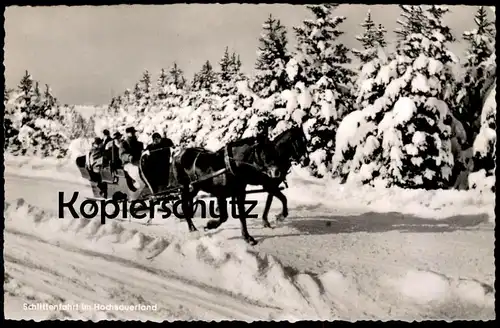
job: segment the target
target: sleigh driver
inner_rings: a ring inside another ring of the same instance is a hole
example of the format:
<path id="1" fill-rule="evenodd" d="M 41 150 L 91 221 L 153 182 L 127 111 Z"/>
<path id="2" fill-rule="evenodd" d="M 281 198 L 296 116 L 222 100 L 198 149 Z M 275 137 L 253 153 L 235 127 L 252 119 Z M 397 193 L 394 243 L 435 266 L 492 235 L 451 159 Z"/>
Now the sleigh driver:
<path id="1" fill-rule="evenodd" d="M 125 130 L 126 134 L 126 138 L 121 142 L 120 149 L 120 158 L 123 165 L 123 168 L 134 181 L 134 188 L 140 189 L 142 184 L 141 179 L 139 172 L 139 162 L 141 154 L 143 150 L 143 143 L 138 140 L 136 136 L 136 131 L 134 127 L 129 127 Z"/>

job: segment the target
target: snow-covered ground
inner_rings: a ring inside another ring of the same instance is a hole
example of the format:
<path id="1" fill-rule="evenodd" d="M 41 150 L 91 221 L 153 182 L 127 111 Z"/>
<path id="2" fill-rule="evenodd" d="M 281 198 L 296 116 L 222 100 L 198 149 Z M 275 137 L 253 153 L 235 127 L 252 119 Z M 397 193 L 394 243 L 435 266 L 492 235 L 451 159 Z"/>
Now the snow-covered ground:
<path id="1" fill-rule="evenodd" d="M 293 169 L 288 182 L 290 188 L 285 191 L 289 201 L 290 216 L 282 223 L 271 222 L 276 228 L 264 229 L 259 219 L 249 219 L 249 231 L 259 242 L 255 247 L 248 246 L 241 240 L 239 221 L 231 219 L 215 231 L 203 232 L 204 218 L 193 221 L 201 232 L 189 233 L 186 223 L 176 218 L 162 219 L 159 213 L 149 226 L 142 220 L 114 219 L 101 226 L 99 219 L 58 219 L 58 192 L 91 194 L 71 162 L 7 157 L 6 161 L 5 186 L 5 317 L 12 319 L 127 319 L 161 321 L 168 320 L 265 320 L 340 319 L 352 321 L 361 319 L 402 320 L 439 319 L 494 319 L 494 213 L 495 195 L 476 191 L 428 191 L 393 189 L 373 189 L 367 187 L 340 185 L 334 181 L 313 179 L 300 169 Z M 24 309 L 25 304 L 65 304 L 65 309 Z M 132 309 L 94 308 L 94 304 L 141 307 Z M 277 214 L 281 208 L 279 201 L 274 200 L 271 214 Z M 261 201 L 254 213 L 262 214 L 263 205 Z M 263 199 L 264 195 L 250 195 L 254 199 Z"/>

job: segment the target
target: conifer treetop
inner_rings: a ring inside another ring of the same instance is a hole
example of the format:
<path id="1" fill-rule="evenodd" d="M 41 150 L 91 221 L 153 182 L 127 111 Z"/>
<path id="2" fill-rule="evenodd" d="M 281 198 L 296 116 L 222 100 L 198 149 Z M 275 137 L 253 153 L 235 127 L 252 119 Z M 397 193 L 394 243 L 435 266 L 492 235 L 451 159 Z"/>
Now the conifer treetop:
<path id="1" fill-rule="evenodd" d="M 362 63 L 365 63 L 371 60 L 377 56 L 378 49 L 379 47 L 384 48 L 386 47 L 385 35 L 386 31 L 384 27 L 380 24 L 376 25 L 371 16 L 370 10 L 369 9 L 367 15 L 363 23 L 359 24 L 365 29 L 361 35 L 357 35 L 356 38 L 363 46 L 363 50 L 352 49 L 352 51 L 355 56 L 359 57 Z"/>
<path id="2" fill-rule="evenodd" d="M 261 97 L 266 98 L 277 92 L 281 92 L 289 87 L 289 83 L 287 79 L 287 75 L 285 70 L 286 64 L 289 60 L 290 56 L 287 50 L 287 33 L 285 27 L 281 24 L 280 20 L 275 18 L 271 14 L 262 26 L 263 30 L 259 39 L 259 46 L 257 52 L 257 58 L 255 64 L 255 73 L 251 83 L 252 90 Z M 234 68 L 241 66 L 241 63 L 237 57 Z"/>

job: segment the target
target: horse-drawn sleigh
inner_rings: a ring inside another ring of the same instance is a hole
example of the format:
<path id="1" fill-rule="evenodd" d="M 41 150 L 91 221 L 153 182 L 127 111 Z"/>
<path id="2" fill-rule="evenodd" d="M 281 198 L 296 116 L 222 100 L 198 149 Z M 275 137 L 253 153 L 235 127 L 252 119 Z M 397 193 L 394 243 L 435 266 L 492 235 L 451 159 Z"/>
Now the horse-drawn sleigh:
<path id="1" fill-rule="evenodd" d="M 244 206 L 246 194 L 265 191 L 268 195 L 263 215 L 263 223 L 265 227 L 271 227 L 267 217 L 273 197 L 277 197 L 282 202 L 283 208 L 281 215 L 284 219 L 288 214 L 287 201 L 281 190 L 287 174 L 293 162 L 300 162 L 305 154 L 307 141 L 302 128 L 294 127 L 282 133 L 273 140 L 253 137 L 234 141 L 215 152 L 202 148 L 185 148 L 171 158 L 169 149 L 163 148 L 143 152 L 139 161 L 139 169 L 141 180 L 137 185 L 122 167 L 105 166 L 98 174 L 87 168 L 85 155 L 76 159 L 76 163 L 83 177 L 90 181 L 95 198 L 133 201 L 138 200 L 181 201 L 183 215 L 191 232 L 197 230 L 192 221 L 195 210 L 194 199 L 201 190 L 216 198 L 219 210 L 219 219 L 209 221 L 204 230 L 215 229 L 228 219 L 226 199 L 230 197 L 236 201 L 243 237 L 249 243 L 253 245 L 257 243 L 247 230 Z M 261 190 L 246 191 L 248 185 L 262 186 Z"/>

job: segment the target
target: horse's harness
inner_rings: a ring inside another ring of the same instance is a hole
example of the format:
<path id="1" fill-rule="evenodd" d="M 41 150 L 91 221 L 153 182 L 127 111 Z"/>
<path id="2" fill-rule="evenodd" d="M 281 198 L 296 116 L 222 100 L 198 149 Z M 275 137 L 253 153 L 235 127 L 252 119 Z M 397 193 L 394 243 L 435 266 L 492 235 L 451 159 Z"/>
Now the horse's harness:
<path id="1" fill-rule="evenodd" d="M 258 167 L 257 165 L 240 160 L 237 160 L 233 157 L 231 149 L 231 145 L 226 145 L 224 148 L 224 161 L 225 167 L 211 174 L 209 174 L 200 178 L 193 172 L 194 177 L 194 181 L 191 181 L 191 183 L 198 183 L 206 180 L 211 179 L 228 172 L 234 176 L 236 175 L 235 170 L 233 163 L 238 161 L 238 164 L 241 164 L 252 167 L 258 171 L 262 171 L 262 168 Z M 192 165 L 193 170 L 191 171 L 196 172 L 196 164 L 199 157 L 203 152 L 207 152 L 204 148 L 199 148 L 201 151 L 196 155 Z"/>

